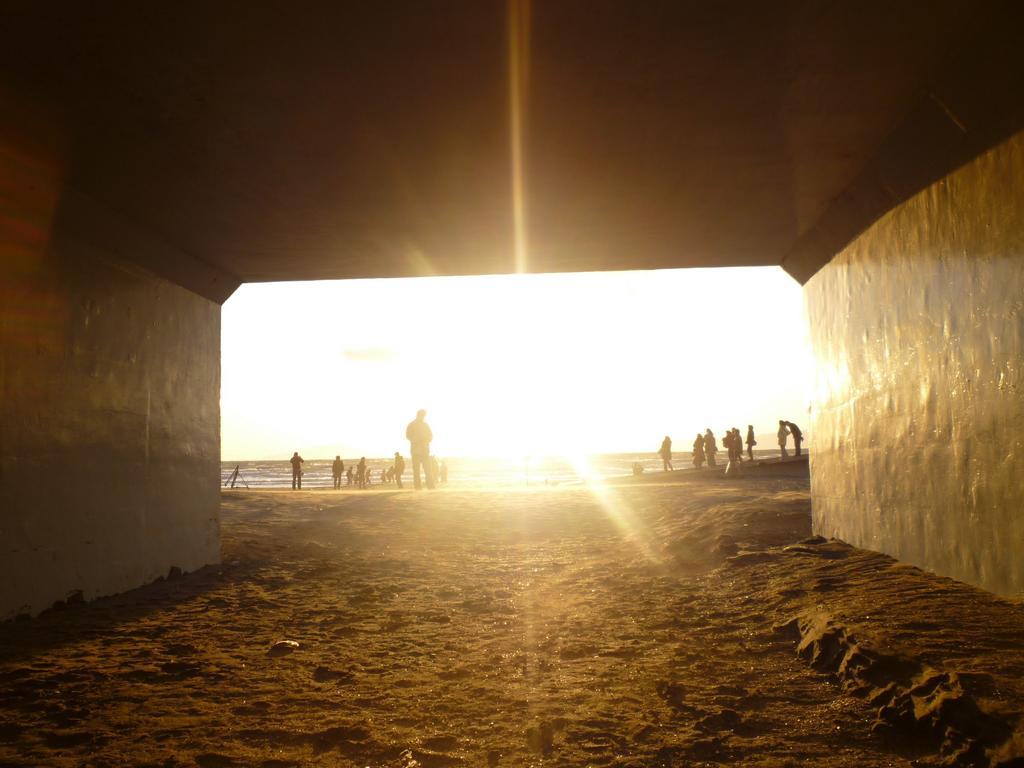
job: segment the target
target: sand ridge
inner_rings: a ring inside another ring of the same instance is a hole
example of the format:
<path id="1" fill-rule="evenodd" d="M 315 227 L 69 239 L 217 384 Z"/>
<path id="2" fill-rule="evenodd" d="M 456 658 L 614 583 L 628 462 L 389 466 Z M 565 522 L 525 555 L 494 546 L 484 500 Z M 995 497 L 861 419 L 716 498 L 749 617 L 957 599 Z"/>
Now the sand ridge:
<path id="1" fill-rule="evenodd" d="M 780 621 L 822 607 L 894 643 L 913 640 L 933 665 L 964 661 L 953 652 L 972 640 L 934 645 L 900 635 L 901 594 L 934 585 L 934 577 L 860 550 L 845 558 L 812 557 L 786 546 L 810 537 L 807 484 L 785 479 L 734 482 L 708 478 L 687 483 L 614 488 L 597 493 L 585 488 L 518 491 L 224 493 L 224 565 L 109 599 L 0 628 L 0 765 L 263 766 L 623 766 L 756 765 L 903 766 L 935 758 L 934 745 L 893 743 L 872 731 L 877 709 L 798 657 L 795 640 L 777 631 Z M 1002 679 L 1024 659 L 1018 647 L 971 657 L 1000 687 L 1001 716 L 1013 718 L 1020 691 Z M 985 598 L 986 621 L 1001 623 L 1003 635 L 977 635 L 994 649 L 1022 627 L 1020 606 Z M 976 591 L 956 584 L 934 600 L 928 612 L 939 625 L 966 600 L 980 606 Z M 273 649 L 283 639 L 299 646 Z"/>

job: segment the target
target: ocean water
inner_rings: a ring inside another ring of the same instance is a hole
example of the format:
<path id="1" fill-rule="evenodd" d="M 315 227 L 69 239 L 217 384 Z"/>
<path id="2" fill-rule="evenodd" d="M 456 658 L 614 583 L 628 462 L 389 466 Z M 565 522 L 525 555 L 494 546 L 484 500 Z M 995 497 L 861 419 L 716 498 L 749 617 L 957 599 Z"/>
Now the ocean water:
<path id="1" fill-rule="evenodd" d="M 448 467 L 448 485 L 454 487 L 503 487 L 543 485 L 560 485 L 578 483 L 587 478 L 602 479 L 632 475 L 634 463 L 639 463 L 646 472 L 661 472 L 661 459 L 655 452 L 596 454 L 588 458 L 583 467 L 560 457 L 536 458 L 518 460 L 477 458 L 443 458 Z M 291 488 L 291 466 L 288 460 L 266 460 L 262 461 L 222 461 L 222 483 L 227 483 L 235 467 L 239 467 L 241 481 L 235 486 L 255 488 Z M 331 468 L 333 459 L 318 460 L 307 458 L 303 466 L 303 488 L 332 488 Z M 371 486 L 380 485 L 380 472 L 393 464 L 390 458 L 367 458 L 367 464 L 371 471 Z M 676 469 L 691 468 L 690 454 L 674 453 L 673 464 Z M 755 459 L 778 457 L 778 451 L 754 450 Z M 402 479 L 407 486 L 412 484 L 410 459 L 406 456 L 406 469 Z M 342 457 L 346 467 L 354 466 L 358 460 Z M 724 451 L 718 454 L 719 464 L 725 464 Z"/>

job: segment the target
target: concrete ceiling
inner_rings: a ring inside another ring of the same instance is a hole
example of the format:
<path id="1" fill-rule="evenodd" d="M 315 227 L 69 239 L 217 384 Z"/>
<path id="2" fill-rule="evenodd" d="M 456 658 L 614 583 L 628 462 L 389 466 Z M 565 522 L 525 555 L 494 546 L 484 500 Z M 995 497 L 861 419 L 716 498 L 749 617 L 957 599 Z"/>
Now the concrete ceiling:
<path id="1" fill-rule="evenodd" d="M 0 20 L 0 78 L 49 107 L 67 138 L 68 194 L 121 216 L 168 247 L 146 264 L 215 300 L 223 300 L 238 282 L 432 274 L 501 273 L 515 271 L 509 85 L 509 8 L 493 0 L 373 2 L 26 2 L 5 2 Z M 528 13 L 523 118 L 527 270 L 548 271 L 780 264 L 804 280 L 879 214 L 1021 125 L 1021 4 L 951 0 L 913 2 L 548 0 L 517 8 Z"/>

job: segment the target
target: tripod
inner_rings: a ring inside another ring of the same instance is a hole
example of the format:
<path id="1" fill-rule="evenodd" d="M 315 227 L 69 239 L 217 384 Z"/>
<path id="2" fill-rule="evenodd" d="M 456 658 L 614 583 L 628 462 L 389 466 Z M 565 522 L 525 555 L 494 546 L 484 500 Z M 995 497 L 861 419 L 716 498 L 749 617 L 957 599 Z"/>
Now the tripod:
<path id="1" fill-rule="evenodd" d="M 224 488 L 230 486 L 232 489 L 236 487 L 236 482 L 241 482 L 247 490 L 249 487 L 245 479 L 241 476 L 240 469 L 240 465 L 236 465 L 228 480 L 224 484 Z"/>

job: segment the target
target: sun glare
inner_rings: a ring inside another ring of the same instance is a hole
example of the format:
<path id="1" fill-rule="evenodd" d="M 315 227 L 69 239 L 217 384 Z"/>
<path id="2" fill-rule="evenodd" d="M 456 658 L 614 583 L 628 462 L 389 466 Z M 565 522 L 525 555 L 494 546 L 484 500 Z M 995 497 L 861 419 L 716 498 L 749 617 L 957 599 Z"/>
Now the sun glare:
<path id="1" fill-rule="evenodd" d="M 224 459 L 271 459 L 299 450 L 314 457 L 383 456 L 408 449 L 403 430 L 418 408 L 427 409 L 439 456 L 501 457 L 513 461 L 556 455 L 579 458 L 601 452 L 654 451 L 668 433 L 681 451 L 699 430 L 751 424 L 766 432 L 777 419 L 805 417 L 809 362 L 800 287 L 777 268 L 739 269 L 339 281 L 246 285 L 225 305 L 223 315 L 222 427 Z"/>

